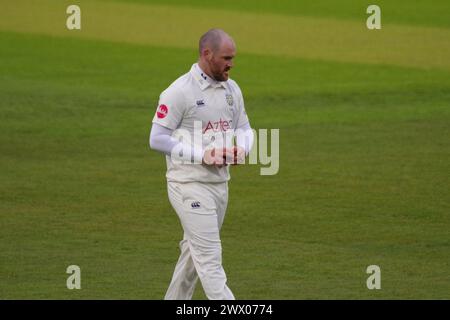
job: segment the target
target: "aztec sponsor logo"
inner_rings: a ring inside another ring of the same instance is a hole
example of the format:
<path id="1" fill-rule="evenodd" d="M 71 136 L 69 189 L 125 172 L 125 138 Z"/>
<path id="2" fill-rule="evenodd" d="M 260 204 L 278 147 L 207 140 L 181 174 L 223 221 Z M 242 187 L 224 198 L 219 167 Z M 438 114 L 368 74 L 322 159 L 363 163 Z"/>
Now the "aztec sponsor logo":
<path id="1" fill-rule="evenodd" d="M 221 118 L 217 121 L 209 121 L 203 130 L 203 133 L 205 133 L 209 131 L 210 130 L 214 130 L 212 131 L 217 132 L 221 131 L 224 132 L 232 128 L 231 127 L 232 120 L 222 120 Z"/>

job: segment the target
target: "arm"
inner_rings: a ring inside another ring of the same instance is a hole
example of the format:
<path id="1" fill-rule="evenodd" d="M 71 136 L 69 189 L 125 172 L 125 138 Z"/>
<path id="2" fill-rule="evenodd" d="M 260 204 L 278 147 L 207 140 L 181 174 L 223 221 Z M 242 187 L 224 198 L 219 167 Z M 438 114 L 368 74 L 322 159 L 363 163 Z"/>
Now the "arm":
<path id="1" fill-rule="evenodd" d="M 246 155 L 248 155 L 252 147 L 254 139 L 254 135 L 253 131 L 248 122 L 235 130 L 236 146 L 230 150 L 231 154 L 231 158 L 227 158 L 227 162 L 233 164 L 244 164 Z"/>
<path id="2" fill-rule="evenodd" d="M 254 134 L 252 129 L 248 121 L 247 123 L 237 129 L 235 133 L 236 139 L 236 145 L 244 150 L 246 156 L 247 155 L 248 155 L 253 145 L 254 139 Z"/>
<path id="3" fill-rule="evenodd" d="M 203 154 L 202 150 L 198 150 L 189 144 L 183 143 L 173 136 L 174 131 L 179 125 L 183 119 L 186 108 L 185 98 L 183 92 L 175 86 L 171 86 L 163 91 L 160 96 L 157 110 L 154 117 L 149 139 L 150 148 L 163 153 L 168 156 L 172 157 L 176 160 L 187 161 L 197 163 L 202 163 Z"/>
<path id="4" fill-rule="evenodd" d="M 250 126 L 249 120 L 245 108 L 244 99 L 241 91 L 239 87 L 236 82 L 231 81 L 232 86 L 237 93 L 238 99 L 238 110 L 235 121 L 236 125 L 235 135 L 236 139 L 235 155 L 236 159 L 235 163 L 245 163 L 245 156 L 248 155 L 252 147 L 254 139 L 254 134 L 252 129 Z"/>
<path id="5" fill-rule="evenodd" d="M 149 139 L 149 144 L 151 149 L 161 152 L 167 155 L 170 155 L 173 147 L 179 143 L 177 140 L 172 137 L 173 130 L 162 126 L 156 123 L 155 122 L 152 126 Z"/>
<path id="6" fill-rule="evenodd" d="M 180 150 L 184 154 L 191 154 L 191 159 L 198 163 L 202 163 L 203 155 L 203 151 L 185 144 L 174 138 L 172 136 L 174 130 L 165 127 L 157 123 L 153 123 L 152 128 L 150 133 L 149 144 L 151 149 L 161 152 L 169 156 L 172 156 L 172 152 Z"/>
<path id="7" fill-rule="evenodd" d="M 149 143 L 151 149 L 161 152 L 169 156 L 181 157 L 180 153 L 185 154 L 191 154 L 191 162 L 200 164 L 201 163 L 209 165 L 215 165 L 219 167 L 224 166 L 223 150 L 217 149 L 211 149 L 204 152 L 199 148 L 195 148 L 192 146 L 184 144 L 171 136 L 174 130 L 167 128 L 156 123 L 153 123 L 150 134 Z"/>

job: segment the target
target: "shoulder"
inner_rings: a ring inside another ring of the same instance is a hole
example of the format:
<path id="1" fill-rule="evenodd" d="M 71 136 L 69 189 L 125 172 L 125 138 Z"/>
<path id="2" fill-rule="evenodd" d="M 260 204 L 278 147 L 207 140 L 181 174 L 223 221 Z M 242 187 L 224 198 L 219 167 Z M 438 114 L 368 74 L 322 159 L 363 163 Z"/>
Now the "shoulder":
<path id="1" fill-rule="evenodd" d="M 193 84 L 192 77 L 190 73 L 186 73 L 178 78 L 167 87 L 161 94 L 161 96 L 171 97 L 172 98 L 178 100 L 182 100 L 186 99 L 186 95 L 190 92 Z"/>
<path id="2" fill-rule="evenodd" d="M 242 92 L 239 86 L 236 81 L 232 80 L 234 79 L 229 78 L 227 81 L 227 83 L 232 91 L 236 93 L 241 96 L 242 96 Z"/>

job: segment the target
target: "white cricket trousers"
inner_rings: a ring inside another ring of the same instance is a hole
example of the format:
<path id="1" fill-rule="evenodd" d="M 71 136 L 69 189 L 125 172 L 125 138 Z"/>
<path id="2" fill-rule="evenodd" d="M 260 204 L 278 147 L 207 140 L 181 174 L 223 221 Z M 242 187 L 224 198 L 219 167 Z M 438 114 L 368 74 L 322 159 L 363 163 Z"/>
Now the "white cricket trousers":
<path id="1" fill-rule="evenodd" d="M 192 299 L 196 283 L 199 277 L 208 300 L 235 300 L 234 296 L 226 284 L 227 279 L 222 264 L 222 250 L 220 236 L 220 231 L 225 215 L 228 198 L 228 182 L 218 183 L 205 183 L 195 182 L 181 183 L 168 181 L 168 188 L 169 199 L 179 218 L 184 231 L 183 240 L 179 242 L 181 252 L 173 274 L 171 282 L 165 296 L 165 300 L 187 300 Z"/>

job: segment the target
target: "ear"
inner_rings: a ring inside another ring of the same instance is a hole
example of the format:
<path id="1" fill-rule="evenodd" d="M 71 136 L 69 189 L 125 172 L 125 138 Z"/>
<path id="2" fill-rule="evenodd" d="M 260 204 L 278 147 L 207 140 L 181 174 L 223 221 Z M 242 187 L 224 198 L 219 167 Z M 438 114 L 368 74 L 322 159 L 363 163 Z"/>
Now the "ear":
<path id="1" fill-rule="evenodd" d="M 213 53 L 211 49 L 207 47 L 203 51 L 203 55 L 204 57 L 207 61 L 211 61 L 212 57 L 213 57 Z"/>

